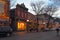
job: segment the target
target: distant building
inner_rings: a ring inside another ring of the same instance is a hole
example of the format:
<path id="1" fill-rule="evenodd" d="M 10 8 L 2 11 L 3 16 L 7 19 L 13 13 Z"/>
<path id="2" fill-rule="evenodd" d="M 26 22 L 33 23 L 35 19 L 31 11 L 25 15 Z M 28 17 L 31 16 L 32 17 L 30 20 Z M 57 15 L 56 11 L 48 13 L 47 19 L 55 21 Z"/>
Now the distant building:
<path id="1" fill-rule="evenodd" d="M 54 19 L 55 27 L 60 27 L 60 18 L 56 18 L 56 16 Z"/>
<path id="2" fill-rule="evenodd" d="M 49 18 L 50 17 L 49 27 L 48 28 L 53 27 L 52 26 L 54 20 L 53 17 L 52 17 L 45 13 L 46 14 L 42 14 L 38 15 L 38 18 L 39 30 L 42 28 L 47 28 L 47 25 Z"/>

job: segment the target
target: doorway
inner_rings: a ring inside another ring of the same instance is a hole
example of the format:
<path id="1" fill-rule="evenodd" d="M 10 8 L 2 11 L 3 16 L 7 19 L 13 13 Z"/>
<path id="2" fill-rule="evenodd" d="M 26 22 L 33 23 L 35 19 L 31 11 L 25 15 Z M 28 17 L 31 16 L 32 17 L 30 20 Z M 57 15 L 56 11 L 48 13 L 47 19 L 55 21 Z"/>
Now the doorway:
<path id="1" fill-rule="evenodd" d="M 26 30 L 26 23 L 22 22 L 18 22 L 17 24 L 18 28 L 18 30 Z"/>

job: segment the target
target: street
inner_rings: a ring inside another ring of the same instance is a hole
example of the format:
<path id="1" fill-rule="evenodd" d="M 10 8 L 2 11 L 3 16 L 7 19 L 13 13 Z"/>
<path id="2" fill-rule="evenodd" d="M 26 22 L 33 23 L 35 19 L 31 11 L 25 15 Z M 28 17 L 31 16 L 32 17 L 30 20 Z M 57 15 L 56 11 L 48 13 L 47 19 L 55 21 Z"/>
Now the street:
<path id="1" fill-rule="evenodd" d="M 14 33 L 11 37 L 1 37 L 0 40 L 60 40 L 60 36 L 57 36 L 56 32 L 54 31 L 51 31 L 47 32 L 29 32 L 31 33 L 23 32 L 18 32 Z"/>

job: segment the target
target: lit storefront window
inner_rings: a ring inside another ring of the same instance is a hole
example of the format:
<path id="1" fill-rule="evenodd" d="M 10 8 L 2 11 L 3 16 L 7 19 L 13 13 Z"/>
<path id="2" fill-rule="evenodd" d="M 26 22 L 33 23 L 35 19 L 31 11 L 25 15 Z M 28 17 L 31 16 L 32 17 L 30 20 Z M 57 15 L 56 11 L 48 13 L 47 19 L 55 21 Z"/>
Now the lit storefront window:
<path id="1" fill-rule="evenodd" d="M 18 22 L 18 30 L 25 30 L 26 28 L 26 24 L 22 22 Z"/>

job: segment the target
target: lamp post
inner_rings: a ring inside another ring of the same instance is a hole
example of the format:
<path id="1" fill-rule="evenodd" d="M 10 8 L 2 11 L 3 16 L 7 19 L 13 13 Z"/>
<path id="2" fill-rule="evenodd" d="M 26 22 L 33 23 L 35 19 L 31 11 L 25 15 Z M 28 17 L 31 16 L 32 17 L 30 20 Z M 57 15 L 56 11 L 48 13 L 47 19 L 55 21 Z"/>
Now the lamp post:
<path id="1" fill-rule="evenodd" d="M 29 22 L 29 20 L 26 21 Z"/>
<path id="2" fill-rule="evenodd" d="M 27 25 L 26 30 L 28 33 L 28 26 L 29 28 L 28 22 L 31 21 L 27 19 Z"/>
<path id="3" fill-rule="evenodd" d="M 38 14 L 37 12 L 36 19 L 36 30 L 38 33 Z"/>

